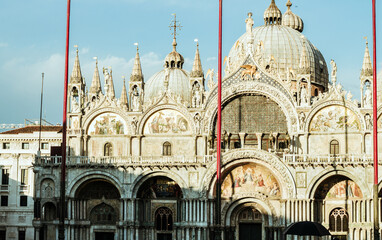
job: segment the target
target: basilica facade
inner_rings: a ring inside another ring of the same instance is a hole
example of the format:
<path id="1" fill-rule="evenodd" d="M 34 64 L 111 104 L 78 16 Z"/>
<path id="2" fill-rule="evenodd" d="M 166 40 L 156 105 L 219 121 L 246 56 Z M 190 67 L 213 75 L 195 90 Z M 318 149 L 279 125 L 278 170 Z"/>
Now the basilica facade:
<path id="1" fill-rule="evenodd" d="M 87 93 L 81 71 L 78 50 L 68 88 L 68 149 L 66 181 L 66 239 L 117 239 L 158 240 L 176 239 L 197 240 L 214 239 L 216 227 L 215 211 L 216 159 L 217 144 L 222 145 L 222 202 L 220 210 L 224 240 L 261 239 L 281 239 L 283 229 L 293 222 L 306 220 L 320 222 L 340 239 L 358 240 L 371 239 L 372 223 L 373 144 L 372 139 L 372 66 L 367 42 L 360 76 L 361 100 L 353 99 L 352 94 L 343 89 L 337 76 L 337 65 L 332 59 L 330 69 L 320 51 L 302 34 L 304 27 L 303 20 L 290 10 L 292 3 L 288 0 L 286 11 L 283 15 L 273 0 L 264 13 L 264 25 L 255 27 L 250 12 L 242 25 L 246 30 L 233 45 L 225 60 L 224 76 L 222 80 L 222 142 L 218 143 L 216 130 L 218 90 L 214 70 L 203 71 L 199 50 L 197 45 L 193 66 L 190 72 L 183 69 L 184 58 L 177 50 L 175 34 L 171 52 L 165 57 L 163 69 L 144 81 L 138 47 L 129 83 L 124 85 L 119 98 L 115 94 L 111 67 L 100 69 L 96 64 L 90 88 Z M 34 164 L 35 180 L 35 214 L 33 222 L 37 239 L 56 239 L 58 231 L 58 214 L 60 190 L 60 156 L 37 156 Z M 378 109 L 380 130 L 382 108 Z"/>

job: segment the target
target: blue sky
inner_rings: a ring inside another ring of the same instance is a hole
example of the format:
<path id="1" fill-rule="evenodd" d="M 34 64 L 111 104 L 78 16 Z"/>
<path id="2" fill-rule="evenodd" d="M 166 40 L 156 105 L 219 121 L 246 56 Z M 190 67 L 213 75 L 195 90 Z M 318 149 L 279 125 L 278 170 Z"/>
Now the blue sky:
<path id="1" fill-rule="evenodd" d="M 185 69 L 190 71 L 195 51 L 194 38 L 199 39 L 202 64 L 205 71 L 217 67 L 218 0 L 72 0 L 70 43 L 71 48 L 70 63 L 70 73 L 72 68 L 75 54 L 74 44 L 79 46 L 82 71 L 89 88 L 95 64 L 92 57 L 98 56 L 100 68 L 112 66 L 117 97 L 121 92 L 123 75 L 129 78 L 136 50 L 133 43 L 138 42 L 142 59 L 142 66 L 146 81 L 156 72 L 162 69 L 164 57 L 172 50 L 171 44 L 172 40 L 169 24 L 172 19 L 172 13 L 176 13 L 178 19 L 183 27 L 178 37 L 178 50 L 185 58 Z M 62 122 L 66 14 L 66 0 L 16 0 L 10 1 L 0 0 L 0 86 L 2 90 L 0 96 L 0 123 L 23 123 L 25 119 L 39 119 L 41 72 L 45 73 L 43 116 L 54 124 Z M 338 81 L 359 100 L 359 77 L 365 46 L 364 36 L 368 36 L 371 43 L 372 39 L 371 16 L 371 1 L 341 0 L 323 0 L 319 1 L 293 0 L 292 11 L 303 19 L 305 26 L 303 34 L 321 51 L 328 65 L 332 58 L 338 63 Z M 232 45 L 245 31 L 245 20 L 248 12 L 253 12 L 255 27 L 263 24 L 263 12 L 269 6 L 270 0 L 224 0 L 223 17 L 223 55 L 227 55 Z M 377 21 L 379 30 L 382 22 L 382 8 L 379 3 L 377 7 Z M 382 45 L 377 51 L 378 69 L 382 69 Z M 286 10 L 286 0 L 275 0 L 283 14 Z M 382 42 L 382 31 L 378 30 L 378 42 Z"/>

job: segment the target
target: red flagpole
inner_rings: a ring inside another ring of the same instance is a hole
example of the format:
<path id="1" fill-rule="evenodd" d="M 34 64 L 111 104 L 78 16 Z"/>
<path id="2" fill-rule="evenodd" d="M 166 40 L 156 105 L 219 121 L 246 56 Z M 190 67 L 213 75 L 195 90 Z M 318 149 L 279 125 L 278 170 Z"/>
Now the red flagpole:
<path id="1" fill-rule="evenodd" d="M 376 1 L 372 0 L 372 9 L 373 15 L 372 13 L 373 23 L 373 133 L 374 165 L 374 178 L 373 193 L 374 215 L 374 239 L 379 240 L 379 221 L 378 186 L 378 131 L 377 118 L 378 120 L 377 111 L 377 63 L 376 40 Z"/>
<path id="2" fill-rule="evenodd" d="M 221 216 L 220 212 L 221 206 L 221 83 L 222 77 L 221 79 L 222 69 L 222 0 L 219 0 L 219 35 L 218 58 L 218 97 L 217 102 L 218 100 L 217 119 L 217 170 L 216 193 L 216 221 L 217 229 L 215 237 L 216 240 L 221 240 L 221 230 L 222 232 L 221 223 Z"/>
<path id="3" fill-rule="evenodd" d="M 70 5 L 71 1 L 69 0 L 67 2 L 67 19 L 66 38 L 66 42 L 65 65 L 65 69 L 64 90 L 63 113 L 63 117 L 62 140 L 62 151 L 61 172 L 61 176 L 60 189 L 61 187 L 60 196 L 60 221 L 58 237 L 61 240 L 65 240 L 65 217 L 66 213 L 65 192 L 65 186 L 66 178 L 65 180 L 66 172 L 66 140 L 67 118 L 67 103 L 68 81 L 68 69 L 69 47 L 69 41 L 70 19 Z"/>

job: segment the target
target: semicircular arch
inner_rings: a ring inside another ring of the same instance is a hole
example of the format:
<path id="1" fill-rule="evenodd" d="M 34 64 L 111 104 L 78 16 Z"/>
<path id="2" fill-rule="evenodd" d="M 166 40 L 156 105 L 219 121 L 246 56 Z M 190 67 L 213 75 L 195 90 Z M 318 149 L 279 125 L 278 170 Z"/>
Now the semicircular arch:
<path id="1" fill-rule="evenodd" d="M 245 150 L 240 149 L 236 150 L 233 150 L 225 154 L 223 154 L 221 166 L 221 172 L 227 171 L 238 165 L 248 163 L 253 163 L 261 165 L 268 169 L 273 175 L 277 180 L 280 185 L 281 191 L 281 198 L 293 198 L 296 193 L 296 185 L 293 177 L 291 173 L 285 164 L 276 156 L 272 154 L 262 150 L 256 149 L 249 149 Z M 213 197 L 213 189 L 215 185 L 216 181 L 216 161 L 213 161 L 209 166 L 203 178 L 201 186 L 202 188 L 200 191 L 206 194 L 210 197 Z"/>
<path id="2" fill-rule="evenodd" d="M 117 108 L 111 107 L 107 107 L 105 108 L 97 109 L 86 115 L 83 121 L 83 129 L 84 129 L 86 134 L 87 134 L 91 125 L 96 118 L 104 114 L 112 114 L 121 117 L 125 123 L 126 127 L 125 135 L 132 131 L 130 131 L 128 122 L 129 118 L 126 114 L 126 113 Z"/>
<path id="3" fill-rule="evenodd" d="M 104 171 L 94 170 L 96 171 L 91 171 L 85 172 L 81 174 L 74 178 L 68 186 L 67 189 L 67 195 L 70 197 L 74 198 L 77 191 L 81 185 L 90 180 L 95 179 L 100 179 L 105 180 L 109 182 L 115 186 L 118 190 L 122 198 L 124 193 L 122 185 L 118 178 L 113 175 L 112 174 L 103 172 Z"/>
<path id="4" fill-rule="evenodd" d="M 309 183 L 306 189 L 306 198 L 309 199 L 313 199 L 317 190 L 322 183 L 329 178 L 335 176 L 343 176 L 348 178 L 357 184 L 362 190 L 363 196 L 365 197 L 367 196 L 372 197 L 368 186 L 360 179 L 356 177 L 352 174 L 348 172 L 343 170 L 338 170 L 333 169 L 329 170 L 324 170 L 319 174 L 316 175 Z"/>
<path id="5" fill-rule="evenodd" d="M 128 197 L 133 198 L 137 198 L 137 197 L 139 190 L 144 183 L 149 179 L 155 177 L 166 177 L 171 179 L 176 182 L 179 186 L 183 194 L 183 196 L 186 196 L 188 186 L 187 185 L 186 181 L 179 175 L 173 172 L 164 170 L 157 171 L 153 171 L 147 170 L 149 171 L 142 172 L 134 181 L 131 185 L 132 187 Z"/>

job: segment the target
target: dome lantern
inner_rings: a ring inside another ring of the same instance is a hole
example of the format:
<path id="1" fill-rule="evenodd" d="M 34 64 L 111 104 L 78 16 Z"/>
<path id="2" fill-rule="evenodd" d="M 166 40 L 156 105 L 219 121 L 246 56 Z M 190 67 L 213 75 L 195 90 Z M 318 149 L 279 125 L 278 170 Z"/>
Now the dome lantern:
<path id="1" fill-rule="evenodd" d="M 281 25 L 282 19 L 282 14 L 275 3 L 275 0 L 272 0 L 270 6 L 265 10 L 264 15 L 264 19 L 265 25 Z"/>
<path id="2" fill-rule="evenodd" d="M 176 68 L 181 69 L 183 68 L 184 60 L 183 56 L 176 51 L 177 42 L 176 41 L 176 37 L 177 33 L 176 30 L 178 29 L 180 30 L 182 26 L 180 26 L 178 21 L 176 21 L 176 14 L 172 14 L 174 15 L 174 20 L 171 22 L 170 29 L 173 28 L 174 32 L 172 33 L 173 37 L 173 43 L 172 41 L 173 51 L 167 55 L 165 59 L 165 63 L 164 67 L 167 68 Z"/>

